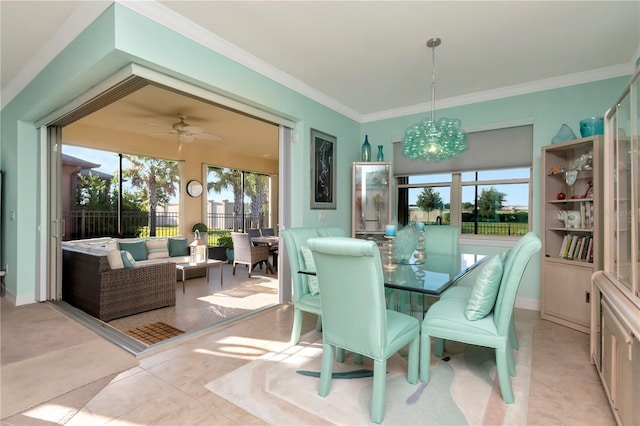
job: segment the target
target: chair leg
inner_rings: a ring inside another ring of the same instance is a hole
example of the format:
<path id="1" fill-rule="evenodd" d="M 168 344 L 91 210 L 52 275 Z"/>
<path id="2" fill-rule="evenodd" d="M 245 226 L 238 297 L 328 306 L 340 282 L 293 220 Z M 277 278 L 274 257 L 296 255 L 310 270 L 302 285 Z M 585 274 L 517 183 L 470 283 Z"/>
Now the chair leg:
<path id="1" fill-rule="evenodd" d="M 233 264 L 232 275 L 235 275 L 236 269 L 236 263 L 235 260 Z"/>
<path id="2" fill-rule="evenodd" d="M 354 353 L 353 352 L 353 356 L 354 364 L 359 365 L 361 365 L 363 362 L 363 356 L 362 354 Z"/>
<path id="3" fill-rule="evenodd" d="M 408 357 L 408 368 L 407 379 L 408 383 L 412 384 L 416 384 L 418 382 L 419 360 L 419 349 L 420 351 L 419 342 L 419 335 L 409 344 Z"/>
<path id="4" fill-rule="evenodd" d="M 430 369 L 431 347 L 431 339 L 429 335 L 422 334 L 419 355 L 420 363 L 419 367 L 420 377 L 421 382 L 428 382 L 430 379 Z"/>
<path id="5" fill-rule="evenodd" d="M 290 342 L 291 345 L 297 345 L 299 342 L 301 333 L 302 321 L 302 311 L 294 307 L 293 320 L 292 330 Z"/>
<path id="6" fill-rule="evenodd" d="M 516 375 L 515 359 L 514 358 L 513 351 L 509 345 L 509 342 L 507 342 L 506 356 L 508 363 L 508 368 L 509 374 L 511 377 L 515 377 Z"/>
<path id="7" fill-rule="evenodd" d="M 445 347 L 445 340 L 440 338 L 434 338 L 434 355 L 438 357 L 442 357 Z"/>
<path id="8" fill-rule="evenodd" d="M 316 326 L 316 331 L 321 332 L 322 330 L 322 319 L 321 315 L 318 315 Z"/>
<path id="9" fill-rule="evenodd" d="M 345 358 L 345 354 L 346 352 L 344 348 L 337 347 L 336 350 L 336 362 L 343 363 L 344 363 Z"/>
<path id="10" fill-rule="evenodd" d="M 517 336 L 515 325 L 515 323 L 513 315 L 511 317 L 509 328 L 509 338 L 512 349 L 519 350 L 519 342 Z"/>
<path id="11" fill-rule="evenodd" d="M 371 421 L 375 423 L 381 423 L 384 418 L 385 412 L 386 375 L 387 373 L 386 369 L 387 365 L 386 359 L 382 360 L 374 360 L 373 392 L 372 393 Z"/>
<path id="12" fill-rule="evenodd" d="M 333 345 L 323 343 L 322 363 L 320 379 L 318 391 L 318 395 L 324 397 L 330 393 L 334 358 L 334 349 Z"/>
<path id="13" fill-rule="evenodd" d="M 508 363 L 508 356 L 506 351 L 512 349 L 508 348 L 506 349 L 496 349 L 496 356 L 497 372 L 499 380 L 502 397 L 504 402 L 511 405 L 514 401 L 514 396 L 512 390 L 510 379 Z"/>

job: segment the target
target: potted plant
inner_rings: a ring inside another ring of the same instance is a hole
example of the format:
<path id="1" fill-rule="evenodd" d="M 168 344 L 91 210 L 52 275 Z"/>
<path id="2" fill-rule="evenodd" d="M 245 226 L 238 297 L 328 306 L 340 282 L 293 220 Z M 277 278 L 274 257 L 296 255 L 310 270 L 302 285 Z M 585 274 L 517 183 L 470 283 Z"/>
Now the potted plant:
<path id="1" fill-rule="evenodd" d="M 226 248 L 226 255 L 229 262 L 233 262 L 233 241 L 231 236 L 230 233 L 226 233 L 221 235 L 218 237 L 218 245 L 222 246 Z"/>

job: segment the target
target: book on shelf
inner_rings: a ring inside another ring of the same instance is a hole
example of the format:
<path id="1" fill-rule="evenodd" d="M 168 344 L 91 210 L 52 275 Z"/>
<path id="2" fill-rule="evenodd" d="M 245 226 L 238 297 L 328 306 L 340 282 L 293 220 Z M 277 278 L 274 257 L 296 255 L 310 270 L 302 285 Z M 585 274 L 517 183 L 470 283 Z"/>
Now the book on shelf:
<path id="1" fill-rule="evenodd" d="M 562 258 L 563 257 L 567 247 L 568 239 L 568 234 L 565 234 L 563 238 L 563 240 L 561 244 L 559 254 L 558 256 Z"/>
<path id="2" fill-rule="evenodd" d="M 582 251 L 584 250 L 585 242 L 587 238 L 586 236 L 581 236 L 580 238 L 579 245 L 577 245 L 575 255 L 574 253 L 574 258 L 575 260 L 579 260 L 581 259 Z"/>
<path id="3" fill-rule="evenodd" d="M 575 246 L 577 242 L 578 237 L 573 235 L 571 235 L 571 242 L 567 251 L 567 252 L 564 257 L 566 259 L 572 260 L 573 258 L 573 253 L 575 249 Z"/>
<path id="4" fill-rule="evenodd" d="M 587 256 L 587 260 L 589 263 L 593 263 L 593 238 L 590 239 L 588 249 Z"/>
<path id="5" fill-rule="evenodd" d="M 580 228 L 584 229 L 587 225 L 586 212 L 587 208 L 586 207 L 586 203 L 582 202 L 584 203 L 580 203 Z"/>

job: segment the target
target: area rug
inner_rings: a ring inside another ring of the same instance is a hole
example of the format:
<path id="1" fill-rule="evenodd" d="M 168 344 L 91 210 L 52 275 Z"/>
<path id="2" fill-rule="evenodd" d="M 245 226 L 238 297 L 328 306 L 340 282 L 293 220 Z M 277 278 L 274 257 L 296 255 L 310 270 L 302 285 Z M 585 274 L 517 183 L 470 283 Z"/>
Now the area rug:
<path id="1" fill-rule="evenodd" d="M 330 395 L 323 398 L 317 395 L 322 348 L 321 334 L 314 331 L 302 337 L 301 343 L 278 353 L 270 353 L 208 383 L 206 388 L 269 424 L 331 424 L 353 425 L 370 423 L 372 384 L 372 363 L 367 357 L 362 365 L 356 365 L 348 355 L 344 364 L 335 363 Z M 407 361 L 401 355 L 394 355 L 388 361 L 385 414 L 383 424 L 404 425 L 477 425 L 481 424 L 504 425 L 526 425 L 530 378 L 532 331 L 523 324 L 516 324 L 521 348 L 516 353 L 517 376 L 512 379 L 515 404 L 503 404 L 497 378 L 493 350 L 457 344 L 441 359 L 433 357 L 431 363 L 431 380 L 427 383 L 410 384 L 406 382 Z"/>
<path id="2" fill-rule="evenodd" d="M 155 322 L 142 326 L 124 331 L 125 334 L 139 341 L 148 345 L 154 344 L 182 334 L 185 332 L 163 322 Z"/>

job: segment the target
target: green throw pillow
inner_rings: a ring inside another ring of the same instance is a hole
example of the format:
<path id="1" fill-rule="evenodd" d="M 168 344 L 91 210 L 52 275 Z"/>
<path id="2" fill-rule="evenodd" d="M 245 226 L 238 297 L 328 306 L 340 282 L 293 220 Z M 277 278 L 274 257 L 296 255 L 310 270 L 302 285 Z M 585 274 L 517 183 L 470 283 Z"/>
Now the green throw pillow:
<path id="1" fill-rule="evenodd" d="M 496 255 L 487 261 L 479 275 L 474 285 L 464 312 L 466 318 L 471 321 L 482 319 L 488 315 L 493 309 L 498 293 L 503 272 L 503 263 L 500 255 Z"/>
<path id="2" fill-rule="evenodd" d="M 316 272 L 316 268 L 311 250 L 306 246 L 301 246 L 300 250 L 305 262 L 305 270 L 312 272 Z M 319 287 L 317 277 L 309 274 L 308 279 L 308 284 L 309 290 L 311 295 L 315 295 L 319 294 Z"/>
<path id="3" fill-rule="evenodd" d="M 145 260 L 147 259 L 147 254 L 146 245 L 144 240 L 132 242 L 127 242 L 119 241 L 119 249 L 128 251 L 133 257 L 136 261 Z"/>
<path id="4" fill-rule="evenodd" d="M 168 248 L 170 257 L 183 256 L 188 256 L 189 254 L 188 242 L 186 238 L 178 238 L 174 237 L 168 239 Z"/>
<path id="5" fill-rule="evenodd" d="M 134 267 L 136 263 L 135 259 L 133 257 L 128 251 L 124 250 L 120 250 L 121 260 L 122 258 L 123 267 L 126 268 Z"/>

